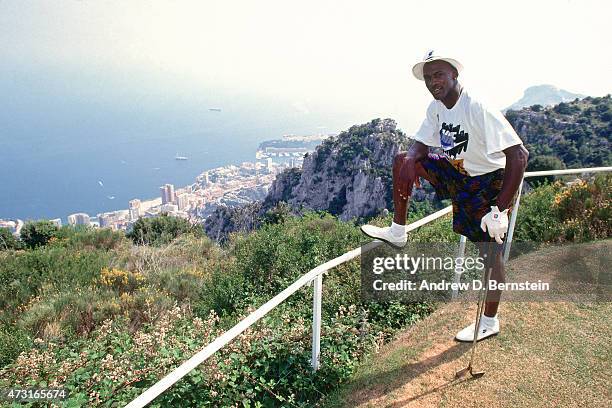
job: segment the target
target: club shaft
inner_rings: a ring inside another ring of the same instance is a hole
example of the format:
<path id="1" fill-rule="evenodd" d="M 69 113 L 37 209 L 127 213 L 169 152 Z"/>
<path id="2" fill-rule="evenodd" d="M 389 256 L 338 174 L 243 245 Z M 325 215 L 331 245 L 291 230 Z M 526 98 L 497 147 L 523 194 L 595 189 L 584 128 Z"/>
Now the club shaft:
<path id="1" fill-rule="evenodd" d="M 484 305 L 488 294 L 488 284 L 493 266 L 495 261 L 495 255 L 492 250 L 494 243 L 488 242 L 485 246 L 486 256 L 485 269 L 483 273 L 483 285 L 479 291 L 478 298 L 477 311 L 472 346 L 471 355 L 468 367 L 469 367 L 471 373 L 476 348 L 477 340 L 480 329 L 480 323 L 484 309 Z"/>

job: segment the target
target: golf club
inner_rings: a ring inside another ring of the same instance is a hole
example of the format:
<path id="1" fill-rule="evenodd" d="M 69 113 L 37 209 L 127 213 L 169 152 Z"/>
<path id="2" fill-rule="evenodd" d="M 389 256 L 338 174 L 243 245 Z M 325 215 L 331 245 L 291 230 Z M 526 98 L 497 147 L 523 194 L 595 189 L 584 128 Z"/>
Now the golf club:
<path id="1" fill-rule="evenodd" d="M 482 377 L 485 373 L 484 371 L 479 371 L 475 372 L 473 368 L 473 363 L 479 330 L 480 321 L 484 310 L 484 305 L 488 291 L 488 284 L 492 268 L 495 261 L 496 253 L 493 253 L 492 248 L 496 245 L 492 242 L 488 242 L 485 246 L 486 250 L 485 254 L 486 258 L 485 263 L 485 269 L 483 273 L 483 284 L 479 291 L 478 298 L 476 320 L 474 330 L 474 335 L 471 348 L 471 355 L 468 366 L 456 372 L 455 377 L 457 379 L 463 377 L 469 372 L 473 379 Z"/>

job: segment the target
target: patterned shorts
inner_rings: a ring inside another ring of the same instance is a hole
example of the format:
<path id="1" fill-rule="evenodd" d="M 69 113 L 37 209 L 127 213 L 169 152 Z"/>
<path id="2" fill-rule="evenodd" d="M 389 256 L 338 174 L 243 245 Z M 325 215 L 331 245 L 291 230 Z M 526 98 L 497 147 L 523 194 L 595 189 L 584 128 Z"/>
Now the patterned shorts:
<path id="1" fill-rule="evenodd" d="M 453 231 L 465 236 L 472 242 L 488 242 L 493 239 L 479 227 L 482 217 L 490 211 L 490 207 L 496 205 L 496 200 L 502 186 L 505 169 L 501 169 L 471 178 L 463 168 L 460 160 L 452 164 L 447 157 L 435 154 L 430 154 L 421 163 L 428 175 L 430 182 L 434 188 L 438 199 L 451 199 L 453 208 Z"/>

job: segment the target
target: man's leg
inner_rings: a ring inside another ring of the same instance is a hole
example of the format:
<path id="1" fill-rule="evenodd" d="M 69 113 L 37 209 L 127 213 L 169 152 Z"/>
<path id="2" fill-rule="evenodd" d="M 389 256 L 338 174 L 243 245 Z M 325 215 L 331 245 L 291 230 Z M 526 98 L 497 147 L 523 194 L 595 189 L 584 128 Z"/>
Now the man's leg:
<path id="1" fill-rule="evenodd" d="M 502 256 L 502 245 L 492 242 L 491 244 L 493 255 L 493 260 L 490 280 L 494 280 L 498 283 L 505 283 L 505 273 Z M 488 290 L 485 304 L 484 315 L 491 318 L 496 317 L 502 292 L 501 290 Z"/>
<path id="2" fill-rule="evenodd" d="M 429 154 L 420 161 L 415 163 L 407 158 L 408 152 L 400 152 L 394 158 L 392 171 L 393 177 L 393 194 L 394 214 L 392 226 L 383 228 L 372 225 L 361 225 L 362 232 L 370 237 L 384 241 L 396 247 L 401 248 L 407 243 L 406 227 L 407 211 L 414 185 L 420 186 L 419 177 L 429 181 L 436 193 L 438 199 L 451 198 L 449 189 L 454 190 L 460 174 L 445 157 L 433 154 Z M 410 168 L 404 168 L 410 171 L 401 171 L 404 166 L 414 166 Z"/>
<path id="3" fill-rule="evenodd" d="M 468 178 L 462 190 L 469 193 L 462 194 L 463 200 L 458 204 L 459 212 L 453 221 L 458 221 L 461 232 L 477 245 L 481 257 L 486 256 L 485 266 L 491 267 L 490 279 L 500 283 L 505 281 L 502 251 L 503 245 L 498 244 L 489 235 L 480 228 L 480 221 L 484 215 L 490 211 L 490 206 L 495 203 L 495 199 L 501 187 L 503 177 L 503 173 L 497 172 L 493 174 Z M 488 290 L 484 306 L 484 311 L 478 329 L 478 340 L 480 340 L 499 333 L 500 324 L 497 316 L 501 295 L 501 290 Z M 456 340 L 472 342 L 474 337 L 475 324 L 471 324 L 459 332 L 456 336 Z M 484 284 L 489 285 L 489 281 Z"/>
<path id="4" fill-rule="evenodd" d="M 394 158 L 392 173 L 393 175 L 393 192 L 394 214 L 392 226 L 383 228 L 372 225 L 365 225 L 361 226 L 362 232 L 372 238 L 384 241 L 398 248 L 402 248 L 407 243 L 407 236 L 405 227 L 407 216 L 407 210 L 414 183 L 418 184 L 418 178 L 422 177 L 430 181 L 430 179 L 421 162 L 414 163 L 406 159 L 407 152 L 400 152 Z M 403 166 L 414 166 L 409 172 L 413 178 L 401 176 L 401 170 Z"/>
<path id="5" fill-rule="evenodd" d="M 416 180 L 408 180 L 401 177 L 400 172 L 401 168 L 405 165 L 408 165 L 406 159 L 407 152 L 400 152 L 394 157 L 393 168 L 393 192 L 394 214 L 393 220 L 396 224 L 405 225 L 407 217 L 407 210 L 412 193 L 413 185 L 416 184 L 418 188 L 420 185 L 418 178 L 421 177 L 429 181 L 430 181 L 427 173 L 420 162 L 416 162 L 414 172 L 416 176 Z"/>
<path id="6" fill-rule="evenodd" d="M 501 295 L 501 291 L 497 290 L 493 291 L 487 289 L 487 296 L 485 300 L 484 311 L 479 323 L 477 340 L 481 340 L 499 333 L 499 321 L 497 317 L 497 312 Z M 481 257 L 485 259 L 484 264 L 486 268 L 491 268 L 489 279 L 499 282 L 504 282 L 504 272 L 501 251 L 502 246 L 493 241 L 491 242 L 476 242 Z M 455 338 L 460 341 L 467 342 L 472 342 L 474 338 L 474 332 L 476 324 L 474 322 L 457 333 Z M 487 288 L 489 281 L 483 283 Z M 487 276 L 487 269 L 482 277 Z"/>

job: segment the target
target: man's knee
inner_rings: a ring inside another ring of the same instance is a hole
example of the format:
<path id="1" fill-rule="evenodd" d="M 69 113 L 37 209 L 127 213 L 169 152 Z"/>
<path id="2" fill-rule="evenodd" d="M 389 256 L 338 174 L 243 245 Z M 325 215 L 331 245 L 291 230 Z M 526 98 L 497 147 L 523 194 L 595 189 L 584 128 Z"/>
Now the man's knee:
<path id="1" fill-rule="evenodd" d="M 393 165 L 393 169 L 399 171 L 401 168 L 405 160 L 407 153 L 408 152 L 399 152 L 394 156 Z"/>

